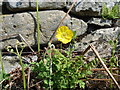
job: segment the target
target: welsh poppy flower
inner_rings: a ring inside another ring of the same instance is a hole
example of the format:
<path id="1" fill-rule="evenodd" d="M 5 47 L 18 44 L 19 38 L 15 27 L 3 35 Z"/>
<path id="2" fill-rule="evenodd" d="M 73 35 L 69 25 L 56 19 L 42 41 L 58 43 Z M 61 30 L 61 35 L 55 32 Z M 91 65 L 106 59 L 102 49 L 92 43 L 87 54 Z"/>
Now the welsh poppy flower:
<path id="1" fill-rule="evenodd" d="M 71 30 L 66 26 L 61 26 L 57 29 L 56 34 L 56 39 L 57 37 L 58 41 L 60 41 L 64 44 L 65 44 L 69 43 L 72 39 L 73 35 L 74 35 L 72 30 Z"/>

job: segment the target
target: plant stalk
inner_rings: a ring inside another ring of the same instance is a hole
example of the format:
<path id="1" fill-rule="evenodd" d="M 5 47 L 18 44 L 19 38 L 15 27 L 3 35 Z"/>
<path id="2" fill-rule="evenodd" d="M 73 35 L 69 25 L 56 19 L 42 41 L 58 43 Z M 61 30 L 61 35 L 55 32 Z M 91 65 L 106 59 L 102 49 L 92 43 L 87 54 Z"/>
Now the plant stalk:
<path id="1" fill-rule="evenodd" d="M 40 25 L 39 20 L 39 9 L 38 4 L 38 0 L 36 0 L 36 9 L 37 13 L 36 11 L 37 21 L 37 36 L 38 48 L 38 53 L 40 50 L 40 27 L 39 23 Z"/>
<path id="2" fill-rule="evenodd" d="M 20 64 L 22 68 L 22 72 L 23 84 L 24 90 L 26 90 L 26 81 L 25 77 L 24 66 L 23 66 L 21 54 L 22 54 L 23 49 L 22 47 L 21 53 L 19 53 L 17 45 L 16 46 L 16 54 L 19 58 L 20 60 Z"/>
<path id="3" fill-rule="evenodd" d="M 2 69 L 2 74 L 1 72 L 2 76 L 1 79 L 4 80 L 4 76 L 5 72 L 3 63 L 2 58 L 2 54 L 0 49 L 0 62 Z M 1 83 L 0 85 L 0 89 L 2 89 L 3 85 Z"/>
<path id="4" fill-rule="evenodd" d="M 22 68 L 22 72 L 23 82 L 24 90 L 26 90 L 26 81 L 25 77 L 24 66 L 23 65 L 21 56 L 19 56 L 20 62 L 20 64 Z"/>
<path id="5" fill-rule="evenodd" d="M 2 69 L 2 74 L 4 75 L 5 72 L 3 63 L 2 58 L 2 54 L 0 49 L 0 61 Z"/>
<path id="6" fill-rule="evenodd" d="M 52 55 L 51 54 L 52 52 L 50 52 L 50 77 L 51 77 L 52 73 Z M 52 78 L 50 78 L 49 82 L 50 82 L 49 85 L 50 86 L 50 90 L 52 90 L 51 84 L 51 80 Z M 50 50 L 52 51 L 52 49 Z"/>

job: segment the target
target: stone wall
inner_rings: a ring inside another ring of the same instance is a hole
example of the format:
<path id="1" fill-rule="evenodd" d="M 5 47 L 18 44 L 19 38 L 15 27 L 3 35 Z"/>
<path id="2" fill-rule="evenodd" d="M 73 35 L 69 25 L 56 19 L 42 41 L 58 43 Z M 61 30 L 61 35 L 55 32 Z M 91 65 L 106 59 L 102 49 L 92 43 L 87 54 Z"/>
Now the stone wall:
<path id="1" fill-rule="evenodd" d="M 62 24 L 63 25 L 67 26 L 72 30 L 77 32 L 78 39 L 79 39 L 77 43 L 75 43 L 76 47 L 76 51 L 81 51 L 85 49 L 89 44 L 93 44 L 101 55 L 103 57 L 111 55 L 111 47 L 108 43 L 109 40 L 115 40 L 120 32 L 120 19 L 112 20 L 105 19 L 107 20 L 102 19 L 101 14 L 101 10 L 103 3 L 104 2 L 83 2 L 79 0 L 78 0 L 68 16 L 66 18 Z M 18 34 L 22 34 L 23 36 L 26 40 L 31 46 L 36 46 L 37 44 L 37 40 L 36 23 L 36 5 L 35 0 L 1 0 L 0 3 L 0 10 L 1 8 L 0 15 L 0 23 L 1 21 L 0 28 L 1 26 L 0 33 L 0 49 L 4 49 L 8 46 L 10 45 L 15 48 L 16 40 L 22 40 L 18 36 Z M 57 2 L 52 2 L 56 0 L 49 0 L 49 2 L 45 2 L 45 0 L 39 0 L 39 10 L 41 37 L 41 44 L 47 44 L 47 41 L 48 43 L 50 37 L 53 33 L 60 21 L 64 16 L 65 15 L 67 10 L 69 9 L 73 2 L 72 1 L 74 0 L 62 0 L 61 2 L 55 1 Z M 109 2 L 105 2 L 107 6 L 107 7 L 111 8 L 112 7 L 117 3 L 120 5 L 120 2 Z M 10 63 L 12 62 L 9 56 L 4 56 L 3 59 L 6 63 L 6 61 Z M 10 64 L 10 68 L 14 67 L 15 65 Z M 54 38 L 54 43 L 58 41 Z M 92 52 L 87 54 L 92 56 Z M 7 72 L 9 71 L 6 67 Z M 12 59 L 13 61 L 17 59 Z"/>

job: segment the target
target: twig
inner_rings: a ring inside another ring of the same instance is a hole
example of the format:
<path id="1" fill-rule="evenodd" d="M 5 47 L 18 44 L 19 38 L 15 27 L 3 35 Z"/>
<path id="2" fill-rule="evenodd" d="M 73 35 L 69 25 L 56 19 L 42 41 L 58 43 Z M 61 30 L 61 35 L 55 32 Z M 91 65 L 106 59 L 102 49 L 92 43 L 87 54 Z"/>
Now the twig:
<path id="1" fill-rule="evenodd" d="M 43 80 L 40 81 L 35 84 L 29 87 L 31 88 L 37 85 L 38 84 L 42 83 Z"/>
<path id="2" fill-rule="evenodd" d="M 12 86 L 14 82 L 10 82 L 9 85 L 9 90 L 11 90 Z"/>
<path id="3" fill-rule="evenodd" d="M 88 80 L 99 81 L 110 81 L 112 79 L 100 79 L 94 78 L 96 79 L 89 79 L 88 77 Z"/>
<path id="4" fill-rule="evenodd" d="M 116 76 L 120 77 L 120 75 L 113 73 L 111 73 L 115 76 Z"/>
<path id="5" fill-rule="evenodd" d="M 112 79 L 118 88 L 119 90 L 120 88 L 120 86 L 119 85 L 113 76 L 110 72 L 109 70 L 101 58 L 99 54 L 93 45 L 90 45 L 91 48 L 95 54 L 98 58 L 98 59 L 101 63 L 105 69 L 106 71 Z"/>
<path id="6" fill-rule="evenodd" d="M 13 82 L 11 82 L 4 87 L 5 89 L 6 90 L 11 90 L 11 88 L 13 84 Z M 9 87 L 9 88 L 8 89 L 8 87 Z"/>
<path id="7" fill-rule="evenodd" d="M 28 78 L 27 87 L 28 89 L 26 90 L 29 90 L 30 86 L 29 87 L 30 79 L 30 68 L 28 66 Z"/>
<path id="8" fill-rule="evenodd" d="M 88 81 L 90 80 L 95 81 L 111 81 L 111 79 L 100 79 L 96 78 L 92 79 L 93 78 L 89 78 L 85 79 L 81 79 L 79 80 Z"/>
<path id="9" fill-rule="evenodd" d="M 94 71 L 105 71 L 105 69 L 103 68 L 95 68 L 90 70 Z M 110 70 L 120 70 L 120 68 L 107 68 Z"/>
<path id="10" fill-rule="evenodd" d="M 5 80 L 7 79 L 3 79 L 0 83 L 0 86 Z"/>
<path id="11" fill-rule="evenodd" d="M 83 55 L 92 47 L 88 46 L 85 50 L 86 51 L 82 52 L 82 56 Z"/>
<path id="12" fill-rule="evenodd" d="M 35 53 L 35 52 L 29 44 L 21 34 L 18 35 L 22 38 L 22 39 L 28 46 L 33 53 Z"/>
<path id="13" fill-rule="evenodd" d="M 51 81 L 52 77 L 51 79 L 52 73 L 52 47 L 51 49 L 50 47 L 51 51 L 49 55 L 50 59 L 50 78 L 49 82 L 50 90 L 52 90 L 51 83 L 50 85 Z"/>

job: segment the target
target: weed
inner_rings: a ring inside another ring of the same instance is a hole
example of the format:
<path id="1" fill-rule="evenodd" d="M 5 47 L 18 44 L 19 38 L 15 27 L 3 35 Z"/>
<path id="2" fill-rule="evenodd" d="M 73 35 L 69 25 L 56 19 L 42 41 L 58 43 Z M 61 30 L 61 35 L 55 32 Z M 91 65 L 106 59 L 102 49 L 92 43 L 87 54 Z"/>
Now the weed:
<path id="1" fill-rule="evenodd" d="M 75 87 L 80 86 L 80 88 L 84 88 L 85 87 L 85 83 L 80 79 L 87 78 L 87 75 L 91 75 L 93 73 L 90 70 L 93 65 L 94 67 L 94 63 L 92 62 L 87 63 L 87 62 L 84 61 L 83 56 L 78 56 L 72 57 L 72 54 L 73 48 L 71 48 L 72 44 L 70 46 L 68 51 L 56 49 L 54 45 L 49 43 L 49 49 L 47 50 L 47 54 L 44 59 L 40 60 L 40 62 L 36 62 L 32 63 L 32 70 L 35 74 L 37 78 L 41 80 L 41 84 L 40 85 L 44 87 L 42 88 L 49 89 L 54 89 L 60 88 L 58 89 L 69 88 L 77 88 Z M 62 42 L 66 39 L 67 42 L 67 34 L 66 33 L 66 38 L 64 37 L 65 38 L 60 38 L 60 35 L 59 37 L 62 41 Z M 75 31 L 73 37 L 69 38 L 70 39 L 67 43 L 71 41 L 72 39 L 70 38 L 74 38 L 75 36 Z M 63 32 L 60 32 L 60 33 L 61 36 Z M 60 31 L 61 31 L 60 28 L 57 29 Z M 59 32 L 57 33 L 58 35 L 59 33 Z M 63 53 L 64 51 L 64 55 Z"/>
<path id="2" fill-rule="evenodd" d="M 44 88 L 49 89 L 49 84 L 51 84 L 52 88 L 74 88 L 79 84 L 81 88 L 84 88 L 85 87 L 85 83 L 81 80 L 79 79 L 86 78 L 88 77 L 86 76 L 92 74 L 92 71 L 91 73 L 90 69 L 92 65 L 92 63 L 87 64 L 87 63 L 84 62 L 83 56 L 77 56 L 74 58 L 69 59 L 69 57 L 65 57 L 64 54 L 63 54 L 57 49 L 53 49 L 52 51 L 50 50 L 46 51 L 48 52 L 48 54 L 52 53 L 53 54 L 52 57 L 52 74 L 50 74 L 50 63 L 51 59 L 49 55 L 48 55 L 47 55 L 45 59 L 46 59 L 46 63 L 44 63 L 44 60 L 39 61 L 41 62 L 35 63 L 32 65 L 35 67 L 32 67 L 33 72 L 36 73 L 36 77 L 40 79 L 42 81 L 41 84 L 42 84 Z M 66 51 L 64 52 L 67 54 L 70 52 Z M 69 56 L 68 54 L 67 56 Z"/>
<path id="3" fill-rule="evenodd" d="M 115 5 L 111 8 L 113 9 L 107 8 L 106 4 L 103 4 L 102 10 L 101 14 L 104 19 L 115 19 L 120 18 L 120 8 L 118 4 Z"/>
<path id="4" fill-rule="evenodd" d="M 115 55 L 118 42 L 117 38 L 116 40 L 112 41 L 111 39 L 109 42 L 109 43 L 112 47 L 112 57 L 110 59 L 110 66 L 111 68 L 116 67 L 118 67 L 118 59 L 116 55 Z"/>
<path id="5" fill-rule="evenodd" d="M 2 59 L 2 54 L 0 50 L 0 62 L 2 70 L 0 72 L 0 89 L 4 90 L 3 89 L 6 87 L 3 85 L 2 86 L 2 82 L 6 80 L 9 80 L 9 74 L 5 73 L 4 66 Z"/>
<path id="6" fill-rule="evenodd" d="M 38 53 L 40 50 L 40 27 L 39 23 L 40 25 L 39 18 L 39 9 L 38 4 L 38 0 L 36 0 L 36 9 L 37 13 L 36 11 L 37 23 L 37 37 L 38 49 Z"/>
<path id="7" fill-rule="evenodd" d="M 26 90 L 26 82 L 24 68 L 24 64 L 22 63 L 22 59 L 21 55 L 25 46 L 25 45 L 22 41 L 21 44 L 18 40 L 15 47 L 15 49 L 16 51 L 13 50 L 11 46 L 9 46 L 7 47 L 7 51 L 8 51 L 18 56 L 19 60 L 20 60 L 20 64 L 22 68 L 22 72 L 23 82 L 24 90 Z M 22 48 L 21 49 L 19 52 L 18 47 Z"/>

